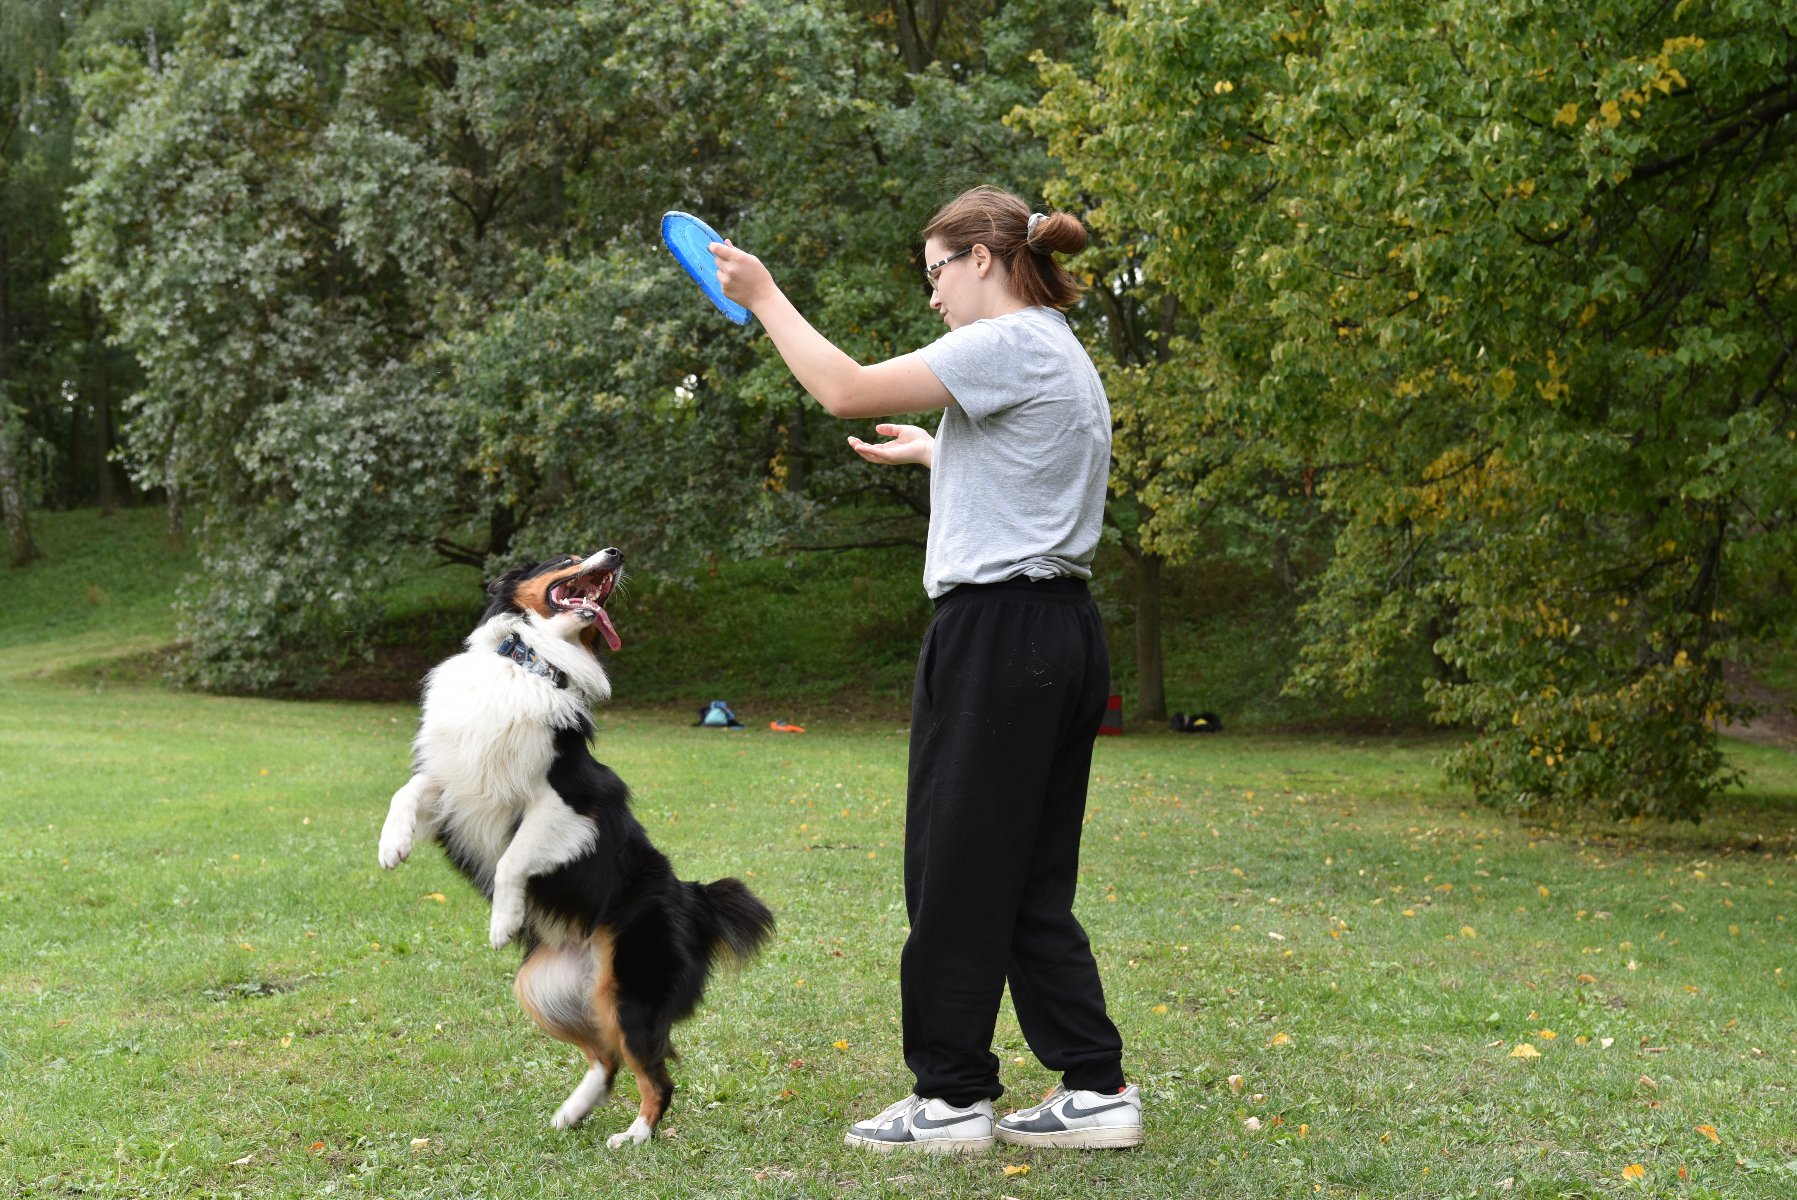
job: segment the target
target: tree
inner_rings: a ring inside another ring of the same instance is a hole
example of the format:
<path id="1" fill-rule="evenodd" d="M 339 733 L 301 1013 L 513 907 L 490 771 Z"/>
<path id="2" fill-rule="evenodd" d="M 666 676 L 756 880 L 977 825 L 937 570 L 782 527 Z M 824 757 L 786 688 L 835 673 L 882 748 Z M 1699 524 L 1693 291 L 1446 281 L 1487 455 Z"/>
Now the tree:
<path id="1" fill-rule="evenodd" d="M 1448 671 L 1427 684 L 1439 718 L 1475 731 L 1448 764 L 1486 803 L 1517 810 L 1695 818 L 1729 778 L 1711 724 L 1732 711 L 1720 670 L 1783 613 L 1793 539 L 1792 328 L 1796 319 L 1797 27 L 1778 7 L 1749 2 L 1662 6 L 1493 3 L 1178 6 L 1143 0 L 1100 22 L 1101 160 L 1131 146 L 1139 169 L 1104 192 L 1104 211 L 1146 233 L 1149 270 L 1188 302 L 1205 304 L 1201 369 L 1234 421 L 1263 430 L 1290 462 L 1306 464 L 1339 529 L 1334 557 L 1306 607 L 1309 654 L 1301 680 L 1352 687 L 1405 641 L 1430 636 Z"/>
<path id="2" fill-rule="evenodd" d="M 33 427 L 58 405 L 61 358 L 57 327 L 65 311 L 50 297 L 47 286 L 60 248 L 61 226 L 54 213 L 66 166 L 69 113 L 55 67 L 65 31 L 63 16 L 42 5 L 6 0 L 0 4 L 0 506 L 4 511 L 12 563 L 21 565 L 39 554 L 30 533 L 28 511 L 42 484 L 41 473 L 21 470 L 20 450 L 36 442 Z"/>
<path id="3" fill-rule="evenodd" d="M 1282 485 L 1294 475 L 1275 448 L 1246 428 L 1230 426 L 1227 413 L 1218 407 L 1201 344 L 1199 318 L 1210 306 L 1209 291 L 1180 295 L 1160 268 L 1167 251 L 1156 239 L 1182 239 L 1189 217 L 1167 226 L 1165 208 L 1153 212 L 1162 225 L 1153 231 L 1106 197 L 1138 190 L 1143 184 L 1138 125 L 1114 124 L 1109 95 L 1075 66 L 1039 51 L 1031 57 L 1041 66 L 1047 89 L 1040 106 L 1015 111 L 1011 120 L 1044 136 L 1063 173 L 1048 189 L 1059 203 L 1087 211 L 1095 242 L 1076 264 L 1091 286 L 1091 306 L 1097 310 L 1098 359 L 1112 407 L 1115 434 L 1107 521 L 1131 567 L 1138 721 L 1166 720 L 1161 582 L 1166 568 L 1181 565 L 1220 542 L 1225 528 L 1252 532 L 1237 551 L 1252 554 L 1272 546 L 1289 569 L 1291 532 L 1305 524 L 1290 512 L 1297 489 Z M 1271 539 L 1254 536 L 1267 519 L 1255 507 L 1280 511 Z M 1155 81 L 1178 94 L 1180 85 L 1164 78 Z"/>
<path id="4" fill-rule="evenodd" d="M 125 430 L 135 479 L 189 503 L 201 522 L 204 568 L 182 605 L 197 679 L 254 688 L 353 646 L 393 565 L 427 548 L 447 561 L 482 566 L 549 545 L 628 543 L 634 563 L 676 568 L 721 549 L 870 538 L 844 506 L 884 498 L 876 541 L 916 529 L 917 480 L 819 453 L 815 416 L 766 344 L 709 312 L 659 247 L 655 226 L 665 208 L 697 210 L 772 261 L 807 313 L 856 355 L 879 358 L 926 341 L 933 326 L 917 271 L 916 231 L 946 191 L 980 178 L 1034 191 L 1047 168 L 1039 145 L 998 121 L 1037 87 L 1025 49 L 1040 40 L 1071 54 L 1088 35 L 1084 5 L 1055 1 L 944 7 L 893 45 L 891 6 L 691 0 L 680 4 L 567 2 L 469 9 L 440 0 L 339 0 L 303 7 L 256 0 L 201 4 L 159 69 L 118 45 L 96 49 L 78 81 L 85 123 L 70 284 L 91 288 L 145 373 Z"/>

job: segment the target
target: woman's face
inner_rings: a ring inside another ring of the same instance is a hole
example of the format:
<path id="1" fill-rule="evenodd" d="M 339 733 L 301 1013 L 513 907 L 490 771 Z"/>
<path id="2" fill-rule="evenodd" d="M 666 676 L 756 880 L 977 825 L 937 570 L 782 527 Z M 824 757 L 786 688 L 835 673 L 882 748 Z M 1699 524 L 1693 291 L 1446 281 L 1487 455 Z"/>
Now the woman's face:
<path id="1" fill-rule="evenodd" d="M 971 253 L 963 253 L 942 265 L 936 272 L 936 282 L 930 298 L 930 307 L 940 314 L 946 326 L 952 331 L 979 318 L 978 311 L 982 280 L 975 260 L 985 258 L 985 247 L 979 246 Z M 924 263 L 932 266 L 955 254 L 956 250 L 938 238 L 927 239 L 924 248 Z"/>

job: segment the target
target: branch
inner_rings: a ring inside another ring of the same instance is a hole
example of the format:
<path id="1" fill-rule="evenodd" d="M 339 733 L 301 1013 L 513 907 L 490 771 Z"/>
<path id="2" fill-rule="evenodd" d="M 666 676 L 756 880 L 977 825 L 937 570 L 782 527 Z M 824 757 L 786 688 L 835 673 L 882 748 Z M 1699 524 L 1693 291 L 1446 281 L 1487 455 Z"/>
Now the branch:
<path id="1" fill-rule="evenodd" d="M 1784 95 L 1775 102 L 1716 132 L 1689 151 L 1633 169 L 1629 177 L 1631 181 L 1649 179 L 1678 169 L 1702 154 L 1736 138 L 1751 127 L 1762 127 L 1772 125 L 1785 116 L 1797 111 L 1797 91 Z"/>
<path id="2" fill-rule="evenodd" d="M 448 563 L 471 566 L 479 570 L 484 568 L 487 554 L 483 551 L 461 545 L 445 537 L 439 536 L 431 540 L 432 550 Z"/>

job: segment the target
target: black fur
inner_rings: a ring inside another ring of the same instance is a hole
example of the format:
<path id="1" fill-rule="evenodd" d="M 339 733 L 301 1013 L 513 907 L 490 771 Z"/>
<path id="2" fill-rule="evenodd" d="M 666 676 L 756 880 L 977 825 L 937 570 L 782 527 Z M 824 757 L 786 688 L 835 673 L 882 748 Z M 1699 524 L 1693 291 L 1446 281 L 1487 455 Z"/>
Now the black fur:
<path id="1" fill-rule="evenodd" d="M 521 1002 L 545 1032 L 583 1049 L 591 1072 L 554 1118 L 559 1129 L 584 1120 L 622 1064 L 636 1074 L 642 1101 L 637 1123 L 610 1143 L 642 1142 L 660 1120 L 674 1089 L 665 1065 L 674 1054 L 669 1039 L 673 1024 L 691 1015 L 702 998 L 712 967 L 720 957 L 749 958 L 772 936 L 775 922 L 771 911 L 736 878 L 705 884 L 680 880 L 630 809 L 630 789 L 589 749 L 595 727 L 584 705 L 605 694 L 603 677 L 594 675 L 578 690 L 562 679 L 539 679 L 526 686 L 567 687 L 546 710 L 561 717 L 530 717 L 528 708 L 494 710 L 495 738 L 476 747 L 480 754 L 503 752 L 501 734 L 515 720 L 563 722 L 542 730 L 549 736 L 548 796 L 531 780 L 508 783 L 522 794 L 490 799 L 531 813 L 559 803 L 591 823 L 597 836 L 588 847 L 584 829 L 557 848 L 533 843 L 526 855 L 535 874 L 522 881 L 523 926 L 513 927 L 519 895 L 508 890 L 491 932 L 496 945 L 515 935 L 525 951 L 515 990 Z M 496 848 L 492 828 L 433 819 L 433 831 L 453 864 L 493 901 Z M 381 862 L 390 868 L 403 860 L 410 844 L 399 836 L 413 804 L 432 804 L 430 789 L 455 804 L 452 785 L 431 779 L 430 763 L 418 761 L 407 788 L 396 794 L 382 838 Z M 539 603 L 533 579 L 576 566 L 583 560 L 564 556 L 506 572 L 488 584 L 489 603 L 481 624 L 526 611 L 517 600 L 521 588 L 530 592 L 525 603 Z M 427 716 L 415 753 L 423 756 L 431 726 L 429 688 L 478 685 L 484 672 L 463 670 L 478 660 L 464 658 L 456 673 L 434 673 L 427 687 Z M 531 763 L 541 763 L 542 742 L 535 741 Z M 519 834 L 515 824 L 502 845 L 510 846 Z M 550 824 L 530 836 L 540 838 L 560 825 Z M 579 854 L 558 866 L 547 866 L 565 854 Z M 622 561 L 614 551 L 604 551 L 607 562 Z M 588 629 L 579 636 L 594 653 Z M 571 637 L 564 621 L 557 637 Z"/>
<path id="2" fill-rule="evenodd" d="M 657 1068 L 666 1102 L 674 1087 L 658 1066 L 672 1054 L 669 1037 L 673 1025 L 691 1015 L 701 999 L 713 964 L 722 954 L 741 959 L 753 955 L 775 930 L 774 914 L 740 881 L 731 877 L 708 884 L 678 880 L 667 857 L 655 848 L 629 807 L 630 789 L 614 771 L 594 758 L 589 748 L 593 724 L 582 715 L 577 726 L 556 729 L 549 783 L 566 804 L 595 823 L 599 834 L 593 850 L 551 872 L 531 878 L 525 888 L 528 907 L 573 924 L 585 935 L 605 927 L 613 937 L 613 969 L 620 1029 L 633 1055 Z M 451 861 L 471 880 L 482 883 L 472 860 L 441 830 L 438 835 Z M 538 947 L 527 923 L 522 941 L 526 959 Z"/>

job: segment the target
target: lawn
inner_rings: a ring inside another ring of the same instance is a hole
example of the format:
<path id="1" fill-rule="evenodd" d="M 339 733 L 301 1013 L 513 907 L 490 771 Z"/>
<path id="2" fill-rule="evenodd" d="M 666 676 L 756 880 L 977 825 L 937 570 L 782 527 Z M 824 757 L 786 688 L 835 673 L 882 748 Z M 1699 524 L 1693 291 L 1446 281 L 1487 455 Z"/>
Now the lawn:
<path id="1" fill-rule="evenodd" d="M 81 585 L 95 571 L 66 554 L 0 582 L 0 1071 L 0 1195 L 43 1196 L 1219 1197 L 1788 1197 L 1797 1192 L 1797 1011 L 1790 920 L 1797 917 L 1797 757 L 1773 747 L 1737 746 L 1749 782 L 1699 827 L 1530 828 L 1470 806 L 1433 769 L 1441 740 L 1132 733 L 1099 742 L 1079 901 L 1147 1108 L 1148 1146 L 1116 1155 L 1001 1149 L 956 1162 L 872 1156 L 841 1146 L 843 1127 L 903 1094 L 895 978 L 904 925 L 899 870 L 905 736 L 894 720 L 812 719 L 805 735 L 695 730 L 683 706 L 621 706 L 600 712 L 597 752 L 635 786 L 639 815 L 685 877 L 744 876 L 779 914 L 780 934 L 754 965 L 718 976 L 702 1011 L 678 1031 L 677 1097 L 662 1140 L 635 1152 L 607 1152 L 603 1139 L 628 1124 L 634 1088 L 576 1132 L 553 1132 L 547 1120 L 579 1076 L 577 1053 L 538 1034 L 508 995 L 517 953 L 486 949 L 484 904 L 430 847 L 393 874 L 373 862 L 386 797 L 404 778 L 415 713 L 408 705 L 264 701 L 177 692 L 98 667 L 152 649 L 170 635 L 155 598 L 175 568 L 150 563 L 95 596 Z M 1031 1102 L 1054 1082 L 1030 1057 L 1007 1008 L 997 1035 L 1011 1100 Z"/>

